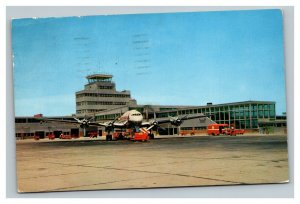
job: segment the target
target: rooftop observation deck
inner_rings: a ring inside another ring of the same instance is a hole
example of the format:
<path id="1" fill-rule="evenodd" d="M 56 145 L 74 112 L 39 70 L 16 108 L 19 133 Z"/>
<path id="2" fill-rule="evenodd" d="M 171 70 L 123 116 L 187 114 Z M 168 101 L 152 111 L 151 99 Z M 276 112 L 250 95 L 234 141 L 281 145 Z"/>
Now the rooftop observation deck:
<path id="1" fill-rule="evenodd" d="M 86 78 L 88 79 L 88 83 L 103 82 L 112 82 L 112 77 L 113 77 L 112 75 L 100 74 L 95 74 L 93 75 L 88 75 Z"/>

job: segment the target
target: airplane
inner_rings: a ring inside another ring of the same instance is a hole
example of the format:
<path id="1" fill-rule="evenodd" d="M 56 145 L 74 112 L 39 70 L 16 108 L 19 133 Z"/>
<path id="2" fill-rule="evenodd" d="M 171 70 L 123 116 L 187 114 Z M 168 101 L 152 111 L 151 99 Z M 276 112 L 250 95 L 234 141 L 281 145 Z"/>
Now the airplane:
<path id="1" fill-rule="evenodd" d="M 40 118 L 40 122 L 48 122 L 46 121 L 55 122 L 61 122 L 68 123 L 79 124 L 84 131 L 84 136 L 86 136 L 86 129 L 90 126 L 99 126 L 104 127 L 107 133 L 106 140 L 112 140 L 111 132 L 115 129 L 131 129 L 135 132 L 140 132 L 140 128 L 146 128 L 146 132 L 149 132 L 149 137 L 154 139 L 154 135 L 150 132 L 154 128 L 161 128 L 159 125 L 169 123 L 175 126 L 179 126 L 186 120 L 198 118 L 202 118 L 209 117 L 206 115 L 196 115 L 192 116 L 186 115 L 182 117 L 176 116 L 178 117 L 170 117 L 166 119 L 161 119 L 157 120 L 155 112 L 154 113 L 154 118 L 148 121 L 145 120 L 140 112 L 136 110 L 127 111 L 119 117 L 111 121 L 103 122 L 104 123 L 98 122 L 93 122 L 93 117 L 80 119 L 78 118 L 73 118 L 76 120 L 63 120 Z"/>

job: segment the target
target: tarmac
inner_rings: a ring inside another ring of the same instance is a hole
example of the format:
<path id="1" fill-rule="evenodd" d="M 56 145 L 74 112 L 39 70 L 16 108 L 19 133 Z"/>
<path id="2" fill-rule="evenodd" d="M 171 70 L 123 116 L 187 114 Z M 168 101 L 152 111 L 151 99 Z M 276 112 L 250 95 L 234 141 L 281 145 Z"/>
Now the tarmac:
<path id="1" fill-rule="evenodd" d="M 52 140 L 44 139 L 36 141 L 30 139 L 16 141 L 18 192 L 47 192 L 89 190 L 124 189 L 199 186 L 234 185 L 240 185 L 268 183 L 283 183 L 288 182 L 288 164 L 287 137 L 283 135 L 244 135 L 240 136 L 159 136 L 147 142 L 121 141 L 105 141 L 105 138 L 83 138 L 68 140 Z"/>

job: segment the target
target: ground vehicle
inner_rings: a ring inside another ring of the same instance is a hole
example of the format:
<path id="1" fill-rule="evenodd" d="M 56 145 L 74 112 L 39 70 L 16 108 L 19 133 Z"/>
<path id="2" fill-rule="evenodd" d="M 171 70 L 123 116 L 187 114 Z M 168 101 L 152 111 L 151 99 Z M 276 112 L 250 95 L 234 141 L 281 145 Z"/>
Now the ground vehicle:
<path id="1" fill-rule="evenodd" d="M 227 127 L 222 130 L 222 132 L 224 135 L 228 135 L 235 136 L 239 134 L 244 134 L 245 130 L 243 129 L 235 129 L 234 126 L 229 127 L 231 128 Z"/>
<path id="2" fill-rule="evenodd" d="M 143 131 L 134 133 L 134 136 L 132 140 L 137 141 L 147 141 L 149 138 L 148 133 L 142 132 Z"/>
<path id="3" fill-rule="evenodd" d="M 235 129 L 235 128 L 232 124 L 229 128 L 228 124 L 210 124 L 209 126 L 208 124 L 207 133 L 209 135 L 219 135 L 221 134 L 235 136 L 239 134 L 244 134 L 245 130 L 243 129 Z"/>
<path id="4" fill-rule="evenodd" d="M 135 132 L 131 129 L 129 128 L 127 129 L 115 129 L 112 135 L 106 135 L 106 140 L 118 140 L 127 139 L 137 141 L 144 141 L 148 140 L 150 136 L 149 137 L 149 132 L 142 128 L 138 129 L 140 130 L 139 132 Z"/>
<path id="5" fill-rule="evenodd" d="M 97 135 L 97 131 L 92 131 L 88 133 L 89 137 L 92 138 L 97 138 L 98 134 Z"/>
<path id="6" fill-rule="evenodd" d="M 55 135 L 52 133 L 50 133 L 47 135 L 49 140 L 54 140 L 55 139 Z"/>
<path id="7" fill-rule="evenodd" d="M 210 135 L 217 135 L 224 134 L 225 132 L 225 128 L 228 128 L 228 124 L 209 124 L 207 128 L 207 134 Z"/>
<path id="8" fill-rule="evenodd" d="M 72 139 L 71 135 L 68 135 L 61 133 L 59 137 L 61 139 Z"/>
<path id="9" fill-rule="evenodd" d="M 114 140 L 125 139 L 126 137 L 126 131 L 122 131 L 121 129 L 119 130 L 114 130 L 113 135 L 112 133 L 112 137 Z"/>

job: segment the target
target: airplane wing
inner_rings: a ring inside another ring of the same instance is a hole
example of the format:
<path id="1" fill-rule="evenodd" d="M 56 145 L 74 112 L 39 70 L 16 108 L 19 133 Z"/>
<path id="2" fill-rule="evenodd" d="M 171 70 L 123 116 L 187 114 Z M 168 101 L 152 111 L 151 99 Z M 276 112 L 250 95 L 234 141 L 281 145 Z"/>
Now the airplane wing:
<path id="1" fill-rule="evenodd" d="M 74 124 L 90 126 L 96 126 L 116 128 L 122 128 L 126 127 L 127 123 L 127 121 L 117 121 L 117 119 L 116 119 L 112 121 L 102 122 L 104 123 L 98 122 L 92 122 L 88 119 L 85 119 L 81 120 L 77 118 L 74 118 L 70 120 L 54 119 L 53 119 L 42 117 L 38 118 L 34 118 L 37 120 L 41 122 L 41 123 L 48 122 L 54 122 L 61 123 Z"/>
<path id="2" fill-rule="evenodd" d="M 78 120 L 80 119 L 74 118 L 71 120 L 54 119 L 53 119 L 42 117 L 39 118 L 34 118 L 35 120 L 40 121 L 40 123 L 54 122 L 59 123 L 74 124 L 80 124 L 78 125 L 82 124 L 82 121 Z M 102 126 L 97 123 L 88 121 L 87 121 L 89 126 Z"/>
<path id="3" fill-rule="evenodd" d="M 107 121 L 109 122 L 99 123 L 95 123 L 95 125 L 105 127 L 121 128 L 122 128 L 126 127 L 127 123 L 127 121 L 121 122 L 123 121 Z"/>
<path id="4" fill-rule="evenodd" d="M 78 120 L 77 122 L 74 118 L 74 120 L 69 120 L 55 119 L 51 119 L 42 117 L 40 118 L 33 118 L 36 120 L 42 122 L 40 123 L 47 122 L 58 122 L 65 123 L 78 124 Z"/>
<path id="5" fill-rule="evenodd" d="M 190 115 L 186 115 L 182 117 L 171 117 L 166 119 L 162 119 L 156 120 L 157 119 L 150 121 L 146 121 L 142 123 L 142 127 L 148 127 L 147 130 L 149 130 L 156 126 L 158 126 L 162 124 L 170 123 L 171 124 L 177 126 L 181 125 L 184 122 L 182 121 L 198 118 L 205 118 L 209 116 L 205 115 L 196 115 L 188 116 Z"/>
<path id="6" fill-rule="evenodd" d="M 180 122 L 187 120 L 189 120 L 197 118 L 205 118 L 209 116 L 203 115 L 196 115 L 192 116 L 186 115 L 180 118 L 178 117 L 172 117 L 168 119 L 160 120 L 156 121 L 159 123 L 157 124 L 163 124 L 171 122 L 170 123 L 172 124 L 177 122 L 181 124 Z"/>

